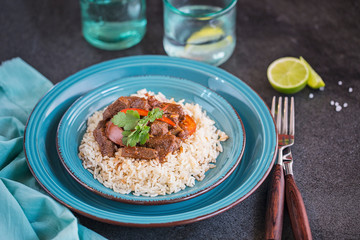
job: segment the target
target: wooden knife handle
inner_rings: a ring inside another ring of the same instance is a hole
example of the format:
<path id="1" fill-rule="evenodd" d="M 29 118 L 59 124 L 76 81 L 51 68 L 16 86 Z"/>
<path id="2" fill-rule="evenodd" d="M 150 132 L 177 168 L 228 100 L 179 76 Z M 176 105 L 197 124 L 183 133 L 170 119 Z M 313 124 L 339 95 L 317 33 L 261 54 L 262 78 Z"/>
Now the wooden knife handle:
<path id="1" fill-rule="evenodd" d="M 293 233 L 296 240 L 312 240 L 311 230 L 310 228 L 308 219 L 304 203 L 300 192 L 296 184 L 292 174 L 290 174 L 285 176 L 286 194 L 286 200 L 289 214 L 291 222 Z"/>
<path id="2" fill-rule="evenodd" d="M 265 223 L 265 238 L 269 240 L 269 239 L 273 239 L 280 240 L 282 235 L 283 220 L 284 198 L 284 175 L 283 168 L 280 164 L 276 164 L 274 167 L 269 186 L 268 191 L 267 203 Z"/>

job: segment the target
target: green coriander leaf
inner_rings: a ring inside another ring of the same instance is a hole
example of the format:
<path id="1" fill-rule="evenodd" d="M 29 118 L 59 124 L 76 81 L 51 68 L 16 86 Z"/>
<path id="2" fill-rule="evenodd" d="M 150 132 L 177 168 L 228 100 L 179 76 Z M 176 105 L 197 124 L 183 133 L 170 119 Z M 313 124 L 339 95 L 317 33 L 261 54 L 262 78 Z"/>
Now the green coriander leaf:
<path id="1" fill-rule="evenodd" d="M 139 140 L 141 145 L 145 144 L 147 140 L 148 138 L 149 140 L 149 135 L 150 127 L 148 126 L 144 126 L 144 128 L 142 130 L 139 134 Z"/>
<path id="2" fill-rule="evenodd" d="M 136 119 L 140 119 L 140 116 L 138 112 L 133 110 L 128 110 L 127 109 L 126 114 L 128 118 L 132 117 Z"/>
<path id="3" fill-rule="evenodd" d="M 144 126 L 148 123 L 148 117 L 147 116 L 145 117 L 144 118 L 139 120 L 138 125 L 140 128 Z"/>
<path id="4" fill-rule="evenodd" d="M 135 128 L 138 123 L 138 122 L 140 118 L 139 113 L 137 111 L 129 110 L 126 113 L 126 117 L 125 121 L 126 121 L 125 125 L 123 126 L 124 130 L 131 130 Z"/>
<path id="5" fill-rule="evenodd" d="M 132 132 L 133 131 L 124 131 L 123 130 L 122 135 L 126 137 L 130 135 Z"/>
<path id="6" fill-rule="evenodd" d="M 125 120 L 126 116 L 125 118 L 125 113 L 121 112 L 117 113 L 116 116 L 115 114 L 111 120 L 113 123 L 114 124 L 120 127 L 123 127 L 125 124 L 126 123 Z"/>
<path id="7" fill-rule="evenodd" d="M 139 141 L 139 134 L 137 134 L 139 133 L 135 134 L 130 138 L 129 136 L 128 139 L 127 144 L 131 146 L 132 147 L 134 147 Z"/>
<path id="8" fill-rule="evenodd" d="M 119 127 L 123 127 L 125 131 L 123 131 L 123 143 L 127 145 L 132 147 L 136 145 L 139 141 L 142 146 L 149 139 L 149 135 L 150 127 L 146 125 L 150 122 L 154 122 L 157 119 L 162 117 L 163 112 L 160 108 L 156 108 L 148 113 L 148 115 L 141 119 L 137 111 L 129 110 L 124 114 L 116 114 L 112 120 L 115 125 L 115 121 Z"/>
<path id="9" fill-rule="evenodd" d="M 149 138 L 149 134 L 144 132 L 141 132 L 139 138 L 141 146 L 142 145 L 146 143 L 146 142 Z"/>
<path id="10" fill-rule="evenodd" d="M 124 136 L 123 135 L 122 141 L 124 145 L 129 145 L 127 143 L 128 137 Z"/>
<path id="11" fill-rule="evenodd" d="M 129 136 L 130 137 L 138 133 L 139 131 L 140 133 L 140 129 L 136 129 L 139 127 L 137 125 L 134 130 L 133 130 Z"/>
<path id="12" fill-rule="evenodd" d="M 148 133 L 150 131 L 150 127 L 148 126 L 144 126 L 142 131 Z"/>
<path id="13" fill-rule="evenodd" d="M 162 117 L 163 115 L 163 110 L 162 110 L 158 108 L 155 109 L 159 111 L 156 111 L 154 114 L 157 119 Z"/>
<path id="14" fill-rule="evenodd" d="M 150 121 L 150 122 L 154 122 L 156 119 L 161 118 L 163 114 L 163 110 L 162 110 L 158 108 L 155 108 L 148 113 L 148 117 Z"/>
<path id="15" fill-rule="evenodd" d="M 120 127 L 124 128 L 124 130 L 133 130 L 137 124 L 140 118 L 139 114 L 137 111 L 129 110 L 126 113 L 120 112 L 115 115 L 111 120 L 114 124 Z"/>

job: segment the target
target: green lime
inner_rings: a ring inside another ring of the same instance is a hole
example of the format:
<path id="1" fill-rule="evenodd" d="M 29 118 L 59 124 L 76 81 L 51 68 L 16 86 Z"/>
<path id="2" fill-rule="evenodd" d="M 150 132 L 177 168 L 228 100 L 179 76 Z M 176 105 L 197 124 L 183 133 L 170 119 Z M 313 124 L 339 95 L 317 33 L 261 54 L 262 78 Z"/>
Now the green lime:
<path id="1" fill-rule="evenodd" d="M 319 89 L 320 87 L 324 87 L 325 85 L 324 81 L 322 79 L 314 70 L 303 57 L 300 57 L 300 61 L 305 64 L 308 69 L 310 74 L 309 77 L 307 84 L 309 86 L 314 89 Z"/>
<path id="2" fill-rule="evenodd" d="M 267 70 L 267 76 L 269 81 L 273 88 L 279 92 L 287 94 L 292 94 L 297 92 L 303 89 L 306 85 L 309 78 L 309 71 L 306 65 L 298 59 L 293 57 L 285 57 L 276 60 L 270 64 Z"/>
<path id="3" fill-rule="evenodd" d="M 215 41 L 222 38 L 225 34 L 223 30 L 219 27 L 214 27 L 206 26 L 204 27 L 198 31 L 193 33 L 187 40 L 186 43 L 189 44 L 200 44 L 206 42 Z"/>
<path id="4" fill-rule="evenodd" d="M 205 26 L 198 31 L 193 33 L 187 40 L 186 45 L 184 50 L 187 55 L 197 56 L 201 56 L 205 54 L 212 54 L 226 48 L 233 43 L 233 39 L 230 35 L 225 38 L 225 32 L 219 27 Z"/>
<path id="5" fill-rule="evenodd" d="M 224 49 L 227 47 L 232 44 L 233 40 L 232 36 L 227 36 L 227 37 L 223 39 L 220 41 L 207 44 L 200 45 L 196 45 L 188 44 L 185 46 L 185 51 L 186 53 L 190 53 L 191 55 L 195 55 L 212 54 L 210 53 L 221 51 L 219 50 Z"/>

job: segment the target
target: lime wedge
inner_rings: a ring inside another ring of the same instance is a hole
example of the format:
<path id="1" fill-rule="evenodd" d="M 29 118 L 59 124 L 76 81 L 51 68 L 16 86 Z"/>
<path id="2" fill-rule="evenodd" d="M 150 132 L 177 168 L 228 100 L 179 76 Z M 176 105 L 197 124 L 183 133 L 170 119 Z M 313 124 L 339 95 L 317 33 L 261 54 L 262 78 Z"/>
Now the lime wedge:
<path id="1" fill-rule="evenodd" d="M 273 88 L 279 92 L 287 94 L 292 94 L 297 92 L 303 89 L 306 85 L 308 81 L 309 77 L 309 71 L 306 65 L 298 59 L 293 57 L 285 57 L 276 60 L 270 64 L 267 70 L 267 76 L 269 81 Z"/>
<path id="2" fill-rule="evenodd" d="M 324 87 L 325 85 L 324 81 L 322 79 L 314 70 L 303 57 L 300 57 L 300 61 L 305 64 L 305 65 L 308 69 L 310 74 L 309 77 L 307 84 L 309 86 L 314 89 L 319 89 L 320 87 Z"/>
<path id="3" fill-rule="evenodd" d="M 223 30 L 219 27 L 214 27 L 206 26 L 199 30 L 200 31 L 195 32 L 188 38 L 186 43 L 189 44 L 199 44 L 207 42 L 215 41 L 222 38 L 225 34 Z"/>

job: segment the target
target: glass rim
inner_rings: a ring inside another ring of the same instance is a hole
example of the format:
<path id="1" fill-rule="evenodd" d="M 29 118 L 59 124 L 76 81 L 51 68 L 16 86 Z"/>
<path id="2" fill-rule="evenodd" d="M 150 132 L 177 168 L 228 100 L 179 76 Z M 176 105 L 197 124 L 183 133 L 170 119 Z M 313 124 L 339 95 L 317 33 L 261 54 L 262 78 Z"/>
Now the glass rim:
<path id="1" fill-rule="evenodd" d="M 231 0 L 231 2 L 225 7 L 218 11 L 201 15 L 199 15 L 188 13 L 181 11 L 170 3 L 168 0 L 163 0 L 163 1 L 165 4 L 167 6 L 174 12 L 181 15 L 191 17 L 197 18 L 210 17 L 214 17 L 225 13 L 233 8 L 236 4 L 238 0 Z"/>

